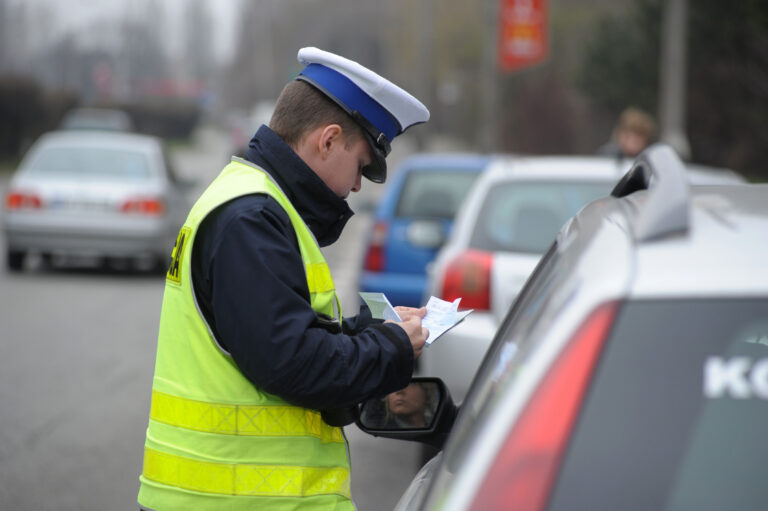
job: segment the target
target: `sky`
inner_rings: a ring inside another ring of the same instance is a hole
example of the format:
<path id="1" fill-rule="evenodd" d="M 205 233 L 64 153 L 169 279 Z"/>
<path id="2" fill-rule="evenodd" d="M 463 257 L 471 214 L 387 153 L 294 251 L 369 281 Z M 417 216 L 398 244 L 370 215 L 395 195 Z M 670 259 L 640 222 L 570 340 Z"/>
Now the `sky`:
<path id="1" fill-rule="evenodd" d="M 7 0 L 6 4 L 15 5 L 24 4 L 35 13 L 39 12 L 41 17 L 50 11 L 52 15 L 46 17 L 50 22 L 44 27 L 50 35 L 57 35 L 68 32 L 81 30 L 105 19 L 119 19 L 125 15 L 136 16 L 142 14 L 135 9 L 145 8 L 146 0 Z M 237 28 L 236 19 L 241 0 L 205 0 L 209 5 L 209 11 L 212 15 L 215 28 L 215 54 L 219 59 L 228 58 L 233 47 L 233 37 Z M 181 44 L 182 25 L 179 21 L 182 3 L 189 0 L 154 0 L 157 4 L 161 5 L 170 24 L 168 38 L 172 50 Z M 146 16 L 154 14 L 147 11 Z"/>

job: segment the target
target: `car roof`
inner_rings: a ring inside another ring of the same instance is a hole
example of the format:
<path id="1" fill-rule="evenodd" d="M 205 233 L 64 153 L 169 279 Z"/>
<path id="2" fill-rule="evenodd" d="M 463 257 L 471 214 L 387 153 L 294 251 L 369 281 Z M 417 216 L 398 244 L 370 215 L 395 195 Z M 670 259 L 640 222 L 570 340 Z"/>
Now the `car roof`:
<path id="1" fill-rule="evenodd" d="M 742 296 L 752 294 L 768 295 L 768 185 L 755 185 L 693 187 L 689 208 L 689 226 L 684 232 L 657 240 L 638 244 L 636 260 L 637 272 L 632 291 L 633 296 L 669 296 L 679 294 L 705 296 Z"/>
<path id="2" fill-rule="evenodd" d="M 619 254 L 625 261 L 600 260 L 600 265 L 587 266 L 588 271 L 603 272 L 606 265 L 613 265 L 612 273 L 628 275 L 625 294 L 637 298 L 684 296 L 701 297 L 723 296 L 768 295 L 768 273 L 765 269 L 765 262 L 768 258 L 768 184 L 745 184 L 698 186 L 689 184 L 686 167 L 667 149 L 647 154 L 654 157 L 666 157 L 653 162 L 640 160 L 617 186 L 610 197 L 596 201 L 587 206 L 564 227 L 558 238 L 565 250 L 583 251 L 585 246 L 593 244 L 598 254 Z M 647 188 L 632 189 L 631 176 L 651 165 L 664 166 L 661 173 L 649 172 Z M 590 276 L 586 273 L 582 277 L 585 283 L 590 282 Z M 616 250 L 616 245 L 624 245 L 626 249 Z M 576 245 L 568 242 L 576 239 L 581 240 Z"/>
<path id="3" fill-rule="evenodd" d="M 141 151 L 150 151 L 157 150 L 161 143 L 161 139 L 155 136 L 125 132 L 90 130 L 80 130 L 74 131 L 62 130 L 45 133 L 35 143 L 35 147 L 93 147 L 114 146 Z"/>
<path id="4" fill-rule="evenodd" d="M 409 156 L 405 158 L 399 163 L 398 168 L 402 169 L 425 170 L 434 170 L 434 166 L 439 166 L 441 170 L 463 169 L 470 168 L 482 169 L 492 158 L 487 155 L 476 153 L 458 152 L 434 153 L 420 153 Z"/>
<path id="5" fill-rule="evenodd" d="M 111 108 L 87 107 L 81 107 L 72 109 L 67 112 L 62 120 L 61 125 L 62 129 L 99 129 L 125 131 L 129 131 L 133 128 L 133 123 L 129 115 L 125 111 Z"/>
<path id="6" fill-rule="evenodd" d="M 489 164 L 484 177 L 484 181 L 499 181 L 520 178 L 569 179 L 576 176 L 580 179 L 592 179 L 617 180 L 631 167 L 631 161 L 595 156 L 517 156 L 512 155 L 508 156 L 498 156 Z"/>
<path id="7" fill-rule="evenodd" d="M 532 155 L 524 156 L 507 155 L 495 157 L 488 167 L 483 180 L 492 181 L 499 181 L 520 178 L 567 179 L 577 175 L 580 179 L 618 179 L 630 169 L 634 160 L 628 158 L 622 159 L 603 156 L 570 155 L 556 156 L 538 156 Z M 745 183 L 746 179 L 731 169 L 708 166 L 700 164 L 685 163 L 686 174 L 692 184 L 711 185 Z"/>

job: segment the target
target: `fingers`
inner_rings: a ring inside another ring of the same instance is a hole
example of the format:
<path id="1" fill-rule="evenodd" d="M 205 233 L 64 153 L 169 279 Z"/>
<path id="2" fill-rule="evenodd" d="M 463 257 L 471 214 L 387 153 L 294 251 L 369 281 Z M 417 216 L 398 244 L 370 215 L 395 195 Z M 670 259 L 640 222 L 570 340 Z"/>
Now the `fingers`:
<path id="1" fill-rule="evenodd" d="M 414 331 L 418 331 L 418 329 L 422 328 L 421 323 L 421 319 L 422 318 L 417 315 L 412 315 L 406 320 L 404 321 L 412 325 Z"/>
<path id="2" fill-rule="evenodd" d="M 429 330 L 420 326 L 418 338 L 412 338 L 411 341 L 414 352 L 414 357 L 417 358 L 421 355 L 424 346 L 429 335 Z"/>
<path id="3" fill-rule="evenodd" d="M 426 343 L 429 334 L 429 330 L 423 326 L 419 326 L 414 332 L 414 335 L 410 337 L 412 347 L 414 351 L 414 356 L 419 357 Z"/>
<path id="4" fill-rule="evenodd" d="M 421 318 L 418 316 L 412 316 L 406 321 L 410 324 L 413 325 L 412 330 L 413 333 L 408 335 L 418 342 L 423 344 L 426 340 L 429 332 L 428 329 L 421 324 Z"/>
<path id="5" fill-rule="evenodd" d="M 398 306 L 393 308 L 397 312 L 401 319 L 405 321 L 411 317 L 416 316 L 422 319 L 426 314 L 426 307 L 416 308 L 402 306 Z"/>
<path id="6" fill-rule="evenodd" d="M 419 356 L 429 334 L 429 330 L 421 325 L 421 316 L 417 313 L 413 313 L 406 319 L 404 317 L 402 322 L 394 322 L 405 331 L 411 343 L 415 358 Z M 419 311 L 419 309 L 409 309 L 412 311 Z"/>

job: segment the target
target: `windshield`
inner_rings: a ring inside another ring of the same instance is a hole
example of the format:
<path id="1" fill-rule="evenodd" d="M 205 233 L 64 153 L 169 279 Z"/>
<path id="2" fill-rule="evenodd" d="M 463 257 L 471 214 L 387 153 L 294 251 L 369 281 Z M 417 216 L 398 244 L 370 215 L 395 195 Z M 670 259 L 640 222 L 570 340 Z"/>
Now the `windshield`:
<path id="1" fill-rule="evenodd" d="M 83 147 L 46 147 L 36 152 L 28 163 L 24 165 L 27 172 L 55 176 L 70 176 L 74 175 L 85 178 L 91 177 L 129 179 L 144 179 L 152 175 L 147 155 L 141 152 L 122 149 Z"/>
<path id="2" fill-rule="evenodd" d="M 503 182 L 491 188 L 481 209 L 470 242 L 472 248 L 492 252 L 501 251 L 520 252 L 540 254 L 546 250 L 564 223 L 573 216 L 585 205 L 595 199 L 608 195 L 614 182 L 573 182 L 559 181 L 557 182 Z"/>
<path id="3" fill-rule="evenodd" d="M 403 191 L 396 209 L 395 216 L 409 218 L 439 218 L 449 220 L 453 219 L 461 203 L 469 191 L 472 185 L 479 175 L 476 171 L 420 171 L 409 173 L 403 186 Z"/>

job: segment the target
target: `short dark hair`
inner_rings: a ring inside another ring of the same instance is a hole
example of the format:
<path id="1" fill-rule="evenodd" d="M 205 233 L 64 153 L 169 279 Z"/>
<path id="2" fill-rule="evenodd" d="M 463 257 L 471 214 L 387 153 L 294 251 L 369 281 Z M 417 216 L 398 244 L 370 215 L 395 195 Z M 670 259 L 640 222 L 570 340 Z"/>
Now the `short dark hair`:
<path id="1" fill-rule="evenodd" d="M 654 137 L 656 129 L 655 123 L 651 115 L 640 109 L 633 107 L 628 107 L 621 112 L 618 123 L 618 129 L 634 133 L 643 137 L 649 141 Z"/>
<path id="2" fill-rule="evenodd" d="M 336 124 L 340 125 L 345 136 L 346 147 L 364 135 L 362 129 L 352 117 L 323 93 L 305 81 L 295 80 L 285 86 L 278 99 L 272 116 L 269 125 L 289 146 L 296 148 L 303 138 L 311 131 L 320 126 L 331 124 Z"/>

